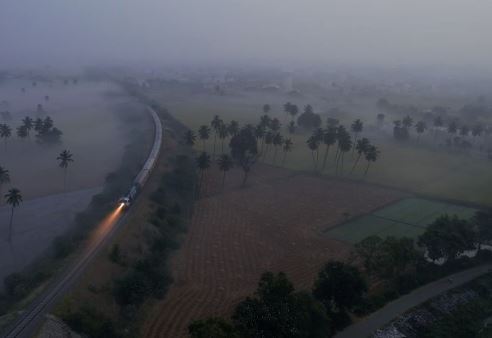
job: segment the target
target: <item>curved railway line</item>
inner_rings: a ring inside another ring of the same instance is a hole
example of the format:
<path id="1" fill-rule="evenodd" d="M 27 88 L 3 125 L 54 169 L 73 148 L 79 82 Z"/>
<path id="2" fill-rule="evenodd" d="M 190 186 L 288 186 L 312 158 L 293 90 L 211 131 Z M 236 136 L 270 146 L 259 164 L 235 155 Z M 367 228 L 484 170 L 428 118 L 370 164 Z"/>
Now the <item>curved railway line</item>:
<path id="1" fill-rule="evenodd" d="M 109 241 L 125 223 L 128 214 L 121 214 L 121 206 L 120 206 L 105 218 L 94 232 L 87 247 L 77 260 L 54 280 L 48 288 L 31 303 L 28 307 L 7 330 L 3 333 L 2 337 L 11 338 L 29 338 L 33 336 L 43 320 L 45 316 L 70 288 L 95 256 L 107 245 Z M 140 190 L 146 182 L 156 164 L 161 148 L 163 132 L 161 120 L 155 111 L 149 107 L 146 108 L 152 117 L 154 124 L 154 143 L 147 159 L 143 167 L 134 180 L 132 187 L 138 186 Z"/>

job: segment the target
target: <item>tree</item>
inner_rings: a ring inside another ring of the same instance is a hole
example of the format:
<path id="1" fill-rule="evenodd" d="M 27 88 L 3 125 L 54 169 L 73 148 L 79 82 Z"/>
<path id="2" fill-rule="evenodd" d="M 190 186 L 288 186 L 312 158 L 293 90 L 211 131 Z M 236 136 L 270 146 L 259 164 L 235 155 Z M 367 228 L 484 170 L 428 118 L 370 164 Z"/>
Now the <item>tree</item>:
<path id="1" fill-rule="evenodd" d="M 11 212 L 9 224 L 9 228 L 8 241 L 10 244 L 12 241 L 12 228 L 14 212 L 15 208 L 22 202 L 22 196 L 19 189 L 13 188 L 9 190 L 7 194 L 5 194 L 6 203 L 11 206 Z"/>
<path id="2" fill-rule="evenodd" d="M 271 119 L 270 128 L 274 133 L 278 133 L 281 128 L 281 124 L 279 120 L 276 118 Z"/>
<path id="3" fill-rule="evenodd" d="M 316 171 L 317 169 L 318 152 L 319 146 L 319 141 L 313 134 L 312 137 L 311 135 L 307 141 L 307 144 L 312 153 L 313 165 L 313 170 Z M 316 152 L 316 157 L 315 155 Z"/>
<path id="4" fill-rule="evenodd" d="M 382 239 L 378 236 L 373 235 L 365 238 L 359 242 L 354 245 L 354 254 L 356 258 L 360 259 L 361 263 L 365 270 L 368 274 L 372 274 L 377 267 L 377 260 L 375 259 L 378 254 L 380 246 L 381 248 Z"/>
<path id="5" fill-rule="evenodd" d="M 283 143 L 283 137 L 279 134 L 281 133 L 276 133 L 273 138 L 272 143 L 274 147 L 274 151 L 273 164 L 275 164 L 277 155 L 278 147 L 281 147 Z"/>
<path id="6" fill-rule="evenodd" d="M 410 135 L 409 136 L 408 128 L 404 126 L 400 120 L 395 120 L 394 123 L 393 134 L 396 140 L 403 141 L 404 141 L 408 140 Z"/>
<path id="7" fill-rule="evenodd" d="M 221 141 L 221 152 L 224 153 L 224 142 L 226 138 L 227 138 L 229 134 L 229 130 L 227 126 L 226 125 L 222 123 L 219 128 L 218 133 L 219 137 Z"/>
<path id="8" fill-rule="evenodd" d="M 228 155 L 226 154 L 222 154 L 217 161 L 219 168 L 223 173 L 222 184 L 222 189 L 224 188 L 225 182 L 226 174 L 234 165 L 233 159 Z"/>
<path id="9" fill-rule="evenodd" d="M 424 133 L 427 128 L 427 126 L 425 122 L 421 120 L 416 123 L 415 128 L 418 134 L 418 140 L 419 140 L 422 133 Z"/>
<path id="10" fill-rule="evenodd" d="M 229 123 L 228 130 L 229 135 L 233 136 L 237 135 L 237 134 L 239 130 L 239 125 L 237 121 L 233 120 Z"/>
<path id="11" fill-rule="evenodd" d="M 448 126 L 448 133 L 452 134 L 456 134 L 458 130 L 458 126 L 456 122 L 457 121 L 451 121 L 449 125 Z"/>
<path id="12" fill-rule="evenodd" d="M 272 131 L 267 131 L 264 138 L 264 142 L 266 146 L 265 152 L 264 155 L 265 160 L 268 153 L 270 146 L 273 142 L 274 134 Z"/>
<path id="13" fill-rule="evenodd" d="M 10 179 L 9 170 L 0 166 L 0 196 L 1 196 L 3 185 L 10 182 Z"/>
<path id="14" fill-rule="evenodd" d="M 367 150 L 365 154 L 365 157 L 367 161 L 367 167 L 366 167 L 364 175 L 366 176 L 370 166 L 371 162 L 375 162 L 378 159 L 380 152 L 375 145 L 370 145 Z"/>
<path id="15" fill-rule="evenodd" d="M 356 146 L 353 148 L 357 150 L 358 156 L 354 162 L 353 166 L 350 173 L 352 173 L 359 162 L 363 154 L 366 154 L 369 149 L 370 145 L 369 139 L 365 138 L 360 139 L 362 140 L 358 140 Z"/>
<path id="16" fill-rule="evenodd" d="M 361 302 L 363 295 L 367 290 L 367 285 L 360 272 L 356 267 L 337 261 L 329 261 L 319 273 L 313 289 L 313 294 L 315 298 L 325 305 L 328 310 L 335 311 L 342 311 L 350 310 Z"/>
<path id="17" fill-rule="evenodd" d="M 291 152 L 293 147 L 293 143 L 291 139 L 289 138 L 288 138 L 284 140 L 283 149 L 284 154 L 282 162 L 283 166 L 285 163 L 286 157 L 288 152 Z"/>
<path id="18" fill-rule="evenodd" d="M 244 127 L 235 135 L 231 138 L 230 143 L 231 153 L 232 157 L 237 164 L 242 168 L 244 173 L 242 185 L 243 187 L 245 185 L 250 171 L 253 165 L 256 163 L 258 151 L 257 146 L 257 140 L 254 134 L 254 128 Z"/>
<path id="19" fill-rule="evenodd" d="M 413 125 L 413 120 L 408 114 L 402 121 L 402 123 L 403 127 L 407 129 L 408 131 Z"/>
<path id="20" fill-rule="evenodd" d="M 296 130 L 296 126 L 294 121 L 290 121 L 288 127 L 287 126 L 288 131 L 290 134 L 294 134 Z"/>
<path id="21" fill-rule="evenodd" d="M 34 130 L 39 133 L 43 128 L 43 120 L 40 118 L 36 118 L 36 120 L 34 122 Z"/>
<path id="22" fill-rule="evenodd" d="M 490 243 L 492 240 L 492 209 L 485 210 L 480 210 L 476 212 L 472 219 L 472 223 L 476 226 L 477 238 L 479 246 L 479 251 L 481 248 L 481 243 Z M 1 176 L 1 169 L 0 174 Z M 1 179 L 0 182 L 1 184 Z"/>
<path id="23" fill-rule="evenodd" d="M 299 110 L 298 106 L 294 104 L 292 105 L 291 105 L 289 113 L 290 113 L 291 117 L 291 121 L 294 121 L 296 115 L 298 114 Z"/>
<path id="24" fill-rule="evenodd" d="M 254 297 L 248 297 L 237 306 L 233 315 L 233 321 L 241 336 L 254 338 L 271 337 L 287 338 L 304 337 L 320 338 L 331 336 L 329 320 L 326 315 L 323 306 L 310 295 L 304 292 L 295 292 L 292 284 L 282 272 L 275 275 L 271 271 L 263 274 Z"/>
<path id="25" fill-rule="evenodd" d="M 11 135 L 11 128 L 6 124 L 0 124 L 0 138 L 3 138 L 5 143 L 5 148 L 7 144 L 7 140 Z"/>
<path id="26" fill-rule="evenodd" d="M 297 125 L 301 127 L 306 129 L 310 129 L 319 128 L 321 125 L 321 116 L 313 112 L 313 109 L 311 105 L 306 105 L 303 114 L 301 114 L 297 120 Z"/>
<path id="27" fill-rule="evenodd" d="M 68 150 L 63 150 L 56 159 L 59 161 L 59 166 L 64 169 L 64 189 L 66 189 L 67 179 L 68 167 L 70 163 L 74 161 L 73 158 L 73 154 Z"/>
<path id="28" fill-rule="evenodd" d="M 354 135 L 354 143 L 357 143 L 357 140 L 360 133 L 362 132 L 363 128 L 363 122 L 359 119 L 358 119 L 354 121 L 351 126 L 351 129 Z M 355 148 L 354 149 L 355 151 Z"/>
<path id="29" fill-rule="evenodd" d="M 215 157 L 216 149 L 216 143 L 217 137 L 219 130 L 220 127 L 223 122 L 219 117 L 218 115 L 215 115 L 212 121 L 211 122 L 212 129 L 214 130 L 214 136 L 213 153 L 213 157 Z"/>
<path id="30" fill-rule="evenodd" d="M 208 140 L 210 135 L 210 129 L 208 126 L 204 125 L 203 125 L 199 128 L 198 132 L 199 136 L 202 141 L 203 149 L 203 151 L 206 151 L 206 140 Z"/>
<path id="31" fill-rule="evenodd" d="M 196 137 L 195 133 L 191 130 L 187 130 L 184 135 L 184 138 L 186 145 L 193 147 L 195 143 L 196 139 Z"/>
<path id="32" fill-rule="evenodd" d="M 266 114 L 267 115 L 270 111 L 271 110 L 271 106 L 268 104 L 264 104 L 262 109 L 264 114 Z"/>
<path id="33" fill-rule="evenodd" d="M 339 171 L 343 172 L 344 156 L 344 155 L 352 149 L 352 141 L 350 135 L 351 134 L 346 133 L 342 135 L 341 134 L 338 140 L 339 144 L 340 155 L 336 165 L 336 172 L 338 172 L 338 165 L 341 161 L 341 170 Z"/>
<path id="34" fill-rule="evenodd" d="M 196 160 L 196 162 L 197 166 L 200 171 L 200 179 L 198 189 L 198 195 L 200 194 L 202 186 L 205 171 L 210 167 L 211 162 L 210 157 L 206 152 L 202 152 Z"/>
<path id="35" fill-rule="evenodd" d="M 467 220 L 460 219 L 456 216 L 442 215 L 429 225 L 426 230 L 418 239 L 418 244 L 426 249 L 428 257 L 434 260 L 440 259 L 444 259 L 446 262 L 455 260 L 458 256 L 460 254 L 467 250 L 473 250 L 475 243 L 475 234 L 471 226 Z"/>
<path id="36" fill-rule="evenodd" d="M 262 115 L 260 119 L 260 125 L 264 128 L 270 128 L 271 122 L 271 118 L 267 115 Z"/>
<path id="37" fill-rule="evenodd" d="M 288 103 L 285 103 L 283 107 L 284 107 L 284 111 L 286 114 L 288 119 L 289 114 L 291 113 L 292 105 L 290 102 L 286 102 Z"/>
<path id="38" fill-rule="evenodd" d="M 468 136 L 470 129 L 468 126 L 464 125 L 459 128 L 460 135 L 466 137 L 464 136 Z"/>
<path id="39" fill-rule="evenodd" d="M 188 327 L 188 331 L 191 338 L 238 338 L 240 337 L 236 329 L 229 323 L 223 319 L 214 317 L 203 320 L 197 320 L 192 322 Z"/>
<path id="40" fill-rule="evenodd" d="M 28 132 L 26 126 L 24 125 L 20 125 L 22 126 L 17 127 L 16 132 L 17 136 L 22 139 L 26 138 L 28 136 Z"/>
<path id="41" fill-rule="evenodd" d="M 29 136 L 29 132 L 33 129 L 34 125 L 33 119 L 27 116 L 22 121 L 24 127 L 26 128 L 28 136 Z"/>

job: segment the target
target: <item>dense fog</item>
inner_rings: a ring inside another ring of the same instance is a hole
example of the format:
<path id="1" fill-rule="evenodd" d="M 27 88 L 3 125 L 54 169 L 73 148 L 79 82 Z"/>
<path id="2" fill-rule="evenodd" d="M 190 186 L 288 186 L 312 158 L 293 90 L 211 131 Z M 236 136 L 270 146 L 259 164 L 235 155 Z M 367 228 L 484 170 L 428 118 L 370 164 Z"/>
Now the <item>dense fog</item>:
<path id="1" fill-rule="evenodd" d="M 12 66 L 110 64 L 126 63 L 167 64 L 271 64 L 288 66 L 294 64 L 335 64 L 391 66 L 414 65 L 440 66 L 444 65 L 490 69 L 492 42 L 484 37 L 491 28 L 490 16 L 492 5 L 491 1 L 436 0 L 432 1 L 356 0 L 311 0 L 307 1 L 281 0 L 210 0 L 206 1 L 198 0 L 92 0 L 76 1 L 54 0 L 4 0 L 0 5 L 0 40 L 2 47 L 0 67 Z"/>

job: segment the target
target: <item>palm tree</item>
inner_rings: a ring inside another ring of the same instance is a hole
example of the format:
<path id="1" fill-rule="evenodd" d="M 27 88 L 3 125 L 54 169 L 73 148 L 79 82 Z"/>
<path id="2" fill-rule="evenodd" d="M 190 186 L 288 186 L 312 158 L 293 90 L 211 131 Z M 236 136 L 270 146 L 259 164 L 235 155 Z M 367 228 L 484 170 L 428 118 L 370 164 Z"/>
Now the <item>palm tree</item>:
<path id="1" fill-rule="evenodd" d="M 356 143 L 358 138 L 358 135 L 362 132 L 363 128 L 363 122 L 359 119 L 357 119 L 352 123 L 351 128 L 351 129 L 354 135 L 354 143 Z M 355 152 L 355 147 L 354 150 Z"/>
<path id="2" fill-rule="evenodd" d="M 20 125 L 22 126 L 17 127 L 16 132 L 17 136 L 22 139 L 26 138 L 28 136 L 28 132 L 26 126 L 24 125 Z"/>
<path id="3" fill-rule="evenodd" d="M 326 146 L 326 148 L 323 161 L 322 172 L 325 170 L 327 160 L 330 148 L 336 141 L 337 140 L 336 135 L 336 128 L 332 127 L 329 127 L 324 131 L 322 139 L 323 142 Z"/>
<path id="4" fill-rule="evenodd" d="M 0 124 L 0 138 L 4 138 L 5 146 L 5 148 L 7 144 L 7 140 L 11 135 L 11 128 L 6 124 Z"/>
<path id="5" fill-rule="evenodd" d="M 296 130 L 296 126 L 294 121 L 290 121 L 288 127 L 287 126 L 288 131 L 290 134 L 294 134 Z"/>
<path id="6" fill-rule="evenodd" d="M 350 173 L 352 173 L 357 165 L 362 155 L 365 154 L 368 150 L 370 146 L 370 143 L 368 139 L 366 138 L 362 138 L 362 139 L 357 141 L 356 146 L 353 148 L 357 150 L 358 156 L 356 160 L 353 165 L 352 169 L 351 169 Z"/>
<path id="7" fill-rule="evenodd" d="M 296 115 L 298 114 L 299 110 L 298 106 L 294 104 L 292 105 L 291 105 L 290 109 L 289 113 L 290 112 L 292 122 L 294 120 Z"/>
<path id="8" fill-rule="evenodd" d="M 352 149 L 352 141 L 350 136 L 347 132 L 339 141 L 340 153 L 339 160 L 337 163 L 336 170 L 338 173 L 338 162 L 339 164 L 341 159 L 341 170 L 340 170 L 343 174 L 344 155 Z"/>
<path id="9" fill-rule="evenodd" d="M 272 142 L 274 147 L 274 153 L 273 164 L 275 164 L 277 155 L 278 147 L 281 147 L 283 143 L 283 137 L 278 133 L 276 133 L 273 138 Z"/>
<path id="10" fill-rule="evenodd" d="M 416 123 L 415 128 L 418 134 L 418 139 L 416 140 L 419 140 L 422 133 L 424 133 L 427 128 L 427 126 L 425 122 L 421 120 Z"/>
<path id="11" fill-rule="evenodd" d="M 405 129 L 410 129 L 413 125 L 413 120 L 408 114 L 404 119 L 403 117 L 402 123 L 403 127 L 407 128 Z"/>
<path id="12" fill-rule="evenodd" d="M 4 195 L 6 200 L 6 203 L 11 206 L 11 212 L 9 226 L 8 242 L 11 243 L 12 239 L 12 226 L 13 222 L 14 210 L 22 201 L 22 197 L 19 190 L 15 188 L 13 188 L 8 191 L 8 193 Z"/>
<path id="13" fill-rule="evenodd" d="M 218 114 L 217 116 L 216 114 L 211 122 L 212 129 L 214 130 L 214 137 L 213 152 L 213 156 L 215 159 L 216 147 L 216 141 L 219 129 L 221 124 L 223 124 L 223 121 L 219 118 Z"/>
<path id="14" fill-rule="evenodd" d="M 292 139 L 288 138 L 284 140 L 283 149 L 284 154 L 282 162 L 282 165 L 286 164 L 285 163 L 287 153 L 292 151 L 293 145 Z"/>
<path id="15" fill-rule="evenodd" d="M 273 143 L 274 135 L 272 131 L 267 131 L 264 138 L 266 140 L 264 141 L 266 146 L 264 156 L 265 160 L 267 155 L 271 144 Z"/>
<path id="16" fill-rule="evenodd" d="M 271 124 L 271 118 L 267 115 L 263 115 L 260 119 L 260 125 L 261 125 L 265 128 L 269 128 Z"/>
<path id="17" fill-rule="evenodd" d="M 438 116 L 433 120 L 434 132 L 434 139 L 435 141 L 437 137 L 437 133 L 439 127 L 440 128 L 445 124 L 440 116 Z"/>
<path id="18" fill-rule="evenodd" d="M 199 169 L 201 174 L 198 189 L 198 194 L 199 196 L 201 190 L 204 174 L 204 173 L 210 166 L 211 162 L 210 157 L 206 152 L 202 152 L 198 158 L 196 160 L 197 166 Z"/>
<path id="19" fill-rule="evenodd" d="M 464 125 L 460 127 L 459 130 L 461 136 L 468 136 L 470 130 L 468 126 Z"/>
<path id="20" fill-rule="evenodd" d="M 229 123 L 228 130 L 229 135 L 234 136 L 239 132 L 239 123 L 237 121 L 233 120 Z"/>
<path id="21" fill-rule="evenodd" d="M 61 152 L 57 158 L 59 162 L 59 167 L 63 168 L 64 170 L 64 190 L 66 189 L 67 179 L 68 167 L 70 163 L 74 161 L 73 159 L 73 155 L 70 151 L 66 149 Z"/>
<path id="22" fill-rule="evenodd" d="M 452 134 L 456 134 L 456 133 L 458 129 L 458 127 L 456 121 L 451 121 L 451 122 L 448 126 L 448 133 Z"/>
<path id="23" fill-rule="evenodd" d="M 3 185 L 10 182 L 10 178 L 9 171 L 1 166 L 0 167 L 0 195 L 2 190 Z"/>
<path id="24" fill-rule="evenodd" d="M 270 126 L 271 130 L 275 133 L 276 133 L 280 130 L 281 126 L 281 125 L 280 121 L 276 118 L 273 118 L 271 121 Z"/>
<path id="25" fill-rule="evenodd" d="M 34 126 L 33 119 L 27 116 L 22 120 L 22 122 L 24 127 L 26 128 L 28 136 L 29 136 L 30 131 Z"/>
<path id="26" fill-rule="evenodd" d="M 224 188 L 227 170 L 228 172 L 234 165 L 233 159 L 228 155 L 226 154 L 222 154 L 219 158 L 217 162 L 220 170 L 223 172 L 222 185 L 222 189 Z"/>
<path id="27" fill-rule="evenodd" d="M 308 146 L 312 153 L 313 165 L 314 171 L 318 170 L 317 169 L 318 152 L 319 146 L 319 140 L 313 135 L 309 137 L 309 138 L 307 141 Z M 315 157 L 315 153 L 316 151 L 316 155 Z"/>
<path id="28" fill-rule="evenodd" d="M 376 146 L 372 145 L 367 149 L 365 156 L 365 157 L 367 161 L 367 166 L 365 170 L 364 176 L 366 176 L 371 162 L 375 162 L 377 160 L 380 153 Z"/>
<path id="29" fill-rule="evenodd" d="M 187 130 L 184 135 L 184 138 L 186 145 L 191 146 L 193 147 L 195 143 L 196 139 L 196 137 L 195 133 L 191 130 Z"/>
<path id="30" fill-rule="evenodd" d="M 40 118 L 36 118 L 36 120 L 34 122 L 34 130 L 39 133 L 43 128 L 44 124 L 43 120 Z"/>
<path id="31" fill-rule="evenodd" d="M 261 139 L 261 144 L 260 153 L 264 152 L 263 151 L 264 141 L 265 132 L 265 128 L 260 122 L 255 128 L 254 133 L 257 140 Z"/>
<path id="32" fill-rule="evenodd" d="M 271 110 L 271 106 L 268 104 L 264 104 L 262 109 L 264 114 L 266 114 L 267 115 L 270 111 Z"/>
<path id="33" fill-rule="evenodd" d="M 284 111 L 286 114 L 288 120 L 289 114 L 291 114 L 291 109 L 293 105 L 289 102 L 288 102 L 284 104 Z"/>
<path id="34" fill-rule="evenodd" d="M 228 137 L 229 133 L 228 127 L 224 124 L 222 123 L 219 127 L 218 135 L 221 140 L 221 152 L 224 153 L 224 142 L 227 137 Z"/>
<path id="35" fill-rule="evenodd" d="M 208 140 L 210 135 L 210 129 L 208 126 L 204 125 L 203 125 L 199 128 L 198 132 L 199 136 L 202 141 L 203 147 L 203 151 L 207 150 L 206 149 L 206 140 Z"/>

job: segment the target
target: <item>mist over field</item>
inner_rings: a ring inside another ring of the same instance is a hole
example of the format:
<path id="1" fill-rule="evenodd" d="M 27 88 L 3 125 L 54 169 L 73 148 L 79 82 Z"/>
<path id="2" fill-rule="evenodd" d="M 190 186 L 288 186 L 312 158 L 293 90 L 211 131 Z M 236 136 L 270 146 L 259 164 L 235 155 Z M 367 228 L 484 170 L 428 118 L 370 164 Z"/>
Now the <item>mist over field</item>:
<path id="1" fill-rule="evenodd" d="M 490 14 L 492 10 L 492 2 L 483 0 L 472 1 L 448 0 L 423 1 L 366 0 L 312 0 L 300 2 L 293 0 L 208 0 L 161 1 L 157 0 L 95 0 L 75 1 L 53 0 L 6 0 L 1 3 L 0 20 L 0 40 L 2 47 L 0 67 L 45 65 L 134 64 L 145 66 L 168 64 L 188 65 L 193 64 L 232 65 L 263 64 L 280 66 L 303 65 L 397 66 L 451 66 L 491 70 L 492 40 L 484 38 L 491 29 Z"/>

